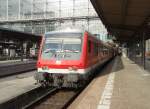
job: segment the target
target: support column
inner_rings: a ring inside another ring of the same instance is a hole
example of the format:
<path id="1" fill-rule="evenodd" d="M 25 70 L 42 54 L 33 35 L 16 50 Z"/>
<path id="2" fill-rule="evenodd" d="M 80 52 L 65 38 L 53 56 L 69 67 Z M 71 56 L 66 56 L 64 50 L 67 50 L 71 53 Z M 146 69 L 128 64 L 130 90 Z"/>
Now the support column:
<path id="1" fill-rule="evenodd" d="M 75 26 L 75 22 L 76 22 L 74 18 L 72 21 L 72 25 Z"/>
<path id="2" fill-rule="evenodd" d="M 46 20 L 47 16 L 47 0 L 45 0 L 44 7 L 44 17 Z"/>
<path id="3" fill-rule="evenodd" d="M 142 42 L 143 42 L 141 37 L 139 42 L 140 46 L 140 51 L 141 61 L 140 59 L 141 63 L 139 64 L 143 65 L 143 53 L 142 51 L 143 47 Z M 140 35 L 141 35 L 141 34 L 140 33 Z"/>
<path id="4" fill-rule="evenodd" d="M 34 4 L 34 0 L 32 0 L 31 6 L 32 4 L 31 9 L 31 18 L 33 21 L 33 12 Z"/>
<path id="5" fill-rule="evenodd" d="M 59 0 L 59 18 L 61 18 L 61 0 Z"/>
<path id="6" fill-rule="evenodd" d="M 134 56 L 134 58 L 133 56 L 135 63 L 137 63 L 136 58 L 136 48 L 137 50 L 136 46 L 136 42 L 134 43 L 133 41 L 133 50 L 134 54 L 133 52 Z"/>
<path id="7" fill-rule="evenodd" d="M 75 0 L 73 0 L 73 17 L 75 17 Z"/>
<path id="8" fill-rule="evenodd" d="M 7 21 L 8 21 L 8 0 L 6 0 L 7 9 L 5 10 L 7 10 L 6 15 L 7 13 L 6 17 Z"/>
<path id="9" fill-rule="evenodd" d="M 18 15 L 19 21 L 21 18 L 21 1 L 19 0 L 19 4 L 18 7 L 19 5 L 19 10 Z"/>
<path id="10" fill-rule="evenodd" d="M 128 42 L 128 58 L 130 58 L 130 42 Z"/>
<path id="11" fill-rule="evenodd" d="M 8 51 L 7 60 L 10 60 L 10 48 L 8 44 Z"/>
<path id="12" fill-rule="evenodd" d="M 129 43 L 127 43 L 127 56 L 129 59 Z"/>
<path id="13" fill-rule="evenodd" d="M 23 45 L 23 41 L 20 42 L 21 52 L 21 61 L 23 61 L 23 52 L 24 54 Z"/>
<path id="14" fill-rule="evenodd" d="M 87 20 L 88 30 L 89 32 L 89 17 Z"/>
<path id="15" fill-rule="evenodd" d="M 33 35 L 34 31 L 33 22 L 31 22 L 32 33 Z"/>
<path id="16" fill-rule="evenodd" d="M 143 68 L 145 69 L 146 68 L 145 57 L 145 32 L 143 32 L 142 39 L 142 51 L 143 57 L 142 55 L 143 59 L 142 58 L 143 62 L 142 60 L 143 63 Z"/>
<path id="17" fill-rule="evenodd" d="M 89 4 L 90 6 L 90 0 L 88 0 L 88 16 L 90 16 L 89 10 L 90 12 Z"/>
<path id="18" fill-rule="evenodd" d="M 44 25 L 44 31 L 46 34 L 47 30 L 47 24 L 45 20 Z"/>

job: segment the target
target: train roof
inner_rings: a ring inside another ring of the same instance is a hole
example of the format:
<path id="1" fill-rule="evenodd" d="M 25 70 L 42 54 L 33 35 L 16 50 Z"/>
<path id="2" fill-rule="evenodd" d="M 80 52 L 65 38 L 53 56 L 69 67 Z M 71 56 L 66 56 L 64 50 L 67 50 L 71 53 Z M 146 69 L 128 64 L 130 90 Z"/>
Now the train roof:
<path id="1" fill-rule="evenodd" d="M 58 30 L 45 33 L 45 35 L 52 34 L 66 33 L 81 33 L 86 32 L 84 30 L 80 29 L 74 29 L 66 28 L 68 29 Z"/>
<path id="2" fill-rule="evenodd" d="M 81 33 L 88 32 L 90 35 L 91 33 L 85 30 L 79 29 L 74 29 L 66 28 L 68 29 L 63 29 L 54 31 L 46 32 L 45 35 L 55 34 L 68 33 L 78 33 L 76 34 L 80 33 L 79 34 Z M 111 47 L 113 47 L 111 45 L 107 43 L 102 41 L 103 40 L 98 39 L 93 35 L 91 35 L 92 37 L 98 40 L 102 43 L 103 43 L 103 45 L 110 48 Z"/>

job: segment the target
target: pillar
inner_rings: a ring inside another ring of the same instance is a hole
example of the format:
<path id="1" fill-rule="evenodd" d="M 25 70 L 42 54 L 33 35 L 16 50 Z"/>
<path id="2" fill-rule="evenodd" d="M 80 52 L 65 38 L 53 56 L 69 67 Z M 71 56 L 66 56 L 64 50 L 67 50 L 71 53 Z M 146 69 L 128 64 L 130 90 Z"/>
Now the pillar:
<path id="1" fill-rule="evenodd" d="M 21 52 L 21 61 L 23 61 L 23 52 L 24 54 L 23 45 L 23 41 L 20 42 Z"/>
<path id="2" fill-rule="evenodd" d="M 145 69 L 146 68 L 145 57 L 145 32 L 143 32 L 142 37 L 142 60 L 143 68 Z"/>

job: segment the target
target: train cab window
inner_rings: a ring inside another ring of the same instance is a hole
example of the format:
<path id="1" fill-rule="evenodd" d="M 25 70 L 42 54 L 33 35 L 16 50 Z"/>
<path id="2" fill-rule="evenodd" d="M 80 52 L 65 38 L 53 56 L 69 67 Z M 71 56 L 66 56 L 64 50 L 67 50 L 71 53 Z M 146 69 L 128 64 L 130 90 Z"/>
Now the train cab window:
<path id="1" fill-rule="evenodd" d="M 46 37 L 46 41 L 45 39 L 42 50 L 42 57 L 41 55 L 42 59 L 48 60 L 47 59 L 66 60 L 75 60 L 80 59 L 82 48 L 82 43 L 81 34 L 71 33 L 73 34 L 69 33 L 65 33 L 59 34 L 61 33 L 57 33 L 53 34 L 48 34 L 44 37 Z"/>

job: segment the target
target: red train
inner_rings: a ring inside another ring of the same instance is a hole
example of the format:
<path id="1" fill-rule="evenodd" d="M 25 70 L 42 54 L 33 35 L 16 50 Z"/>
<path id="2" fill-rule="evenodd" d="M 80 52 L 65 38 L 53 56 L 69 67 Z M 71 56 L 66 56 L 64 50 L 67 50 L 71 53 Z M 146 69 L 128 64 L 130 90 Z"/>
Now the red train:
<path id="1" fill-rule="evenodd" d="M 73 30 L 66 31 L 59 31 L 49 32 L 44 35 L 42 40 L 38 58 L 37 67 L 37 72 L 35 76 L 36 80 L 43 85 L 57 86 L 68 87 L 82 87 L 90 78 L 92 76 L 95 69 L 102 65 L 116 55 L 114 48 L 104 43 L 100 40 L 99 40 L 87 31 Z"/>

